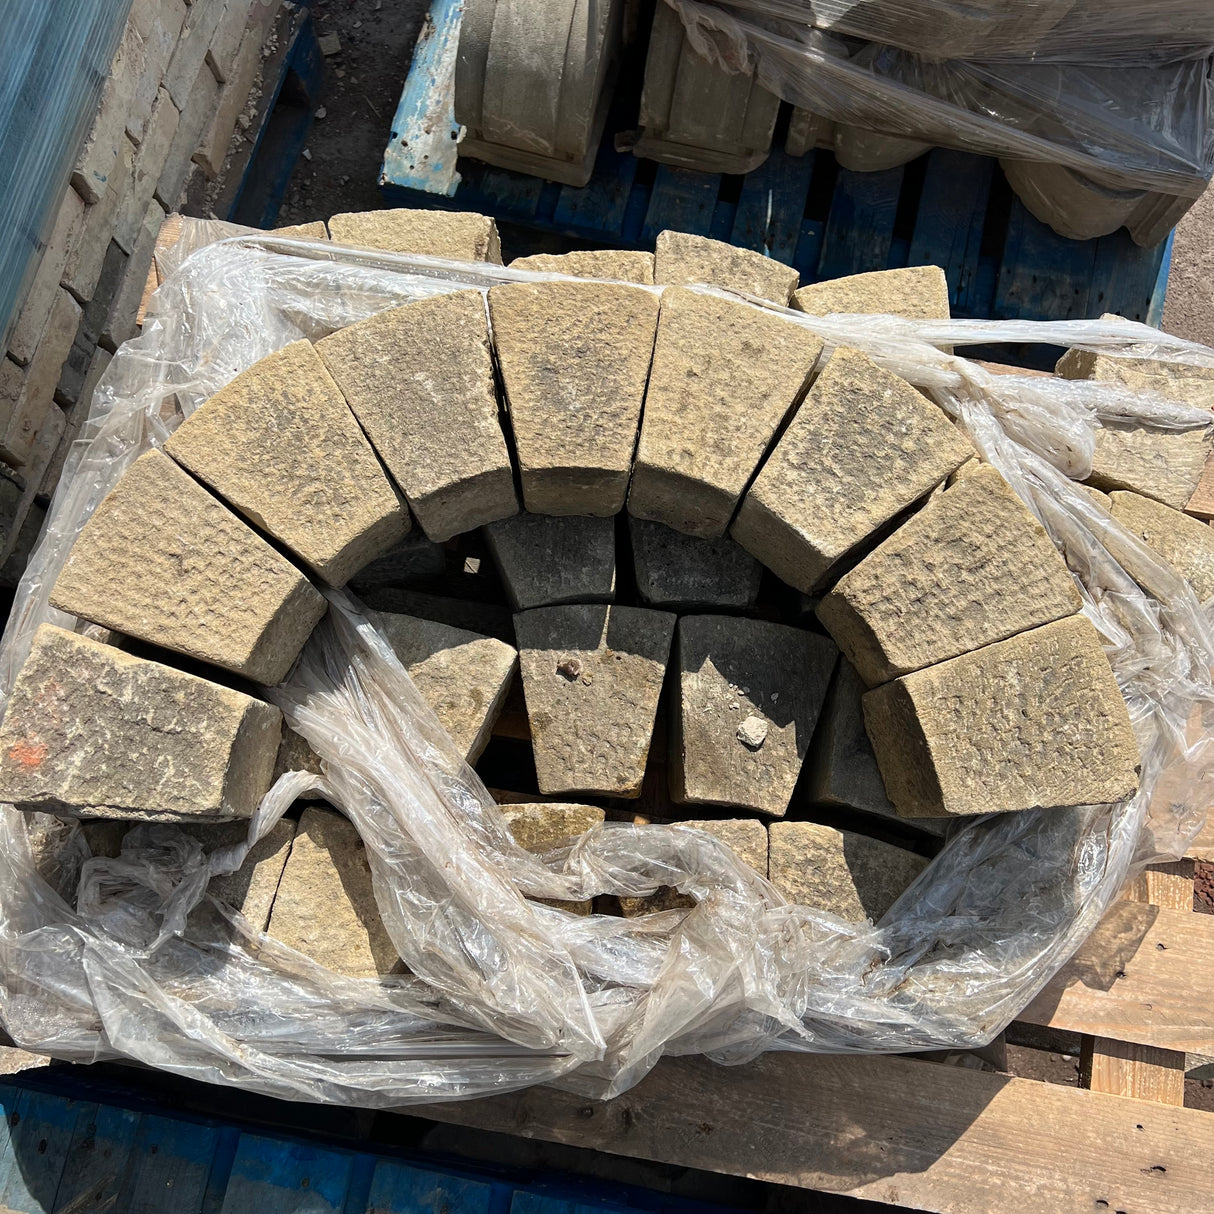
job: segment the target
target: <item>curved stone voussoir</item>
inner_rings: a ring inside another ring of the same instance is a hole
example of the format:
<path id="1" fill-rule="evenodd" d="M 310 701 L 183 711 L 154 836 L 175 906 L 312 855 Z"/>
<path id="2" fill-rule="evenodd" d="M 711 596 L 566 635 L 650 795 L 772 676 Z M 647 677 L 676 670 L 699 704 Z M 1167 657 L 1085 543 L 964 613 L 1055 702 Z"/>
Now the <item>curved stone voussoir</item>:
<path id="1" fill-rule="evenodd" d="M 392 547 L 410 528 L 409 512 L 396 493 L 340 391 L 309 341 L 297 341 L 270 355 L 236 377 L 185 420 L 164 446 L 167 452 L 252 523 L 287 548 L 321 580 L 341 587 L 357 570 Z"/>
<path id="2" fill-rule="evenodd" d="M 672 230 L 659 232 L 655 247 L 654 281 L 662 285 L 709 284 L 745 293 L 786 306 L 800 278 L 796 269 L 751 249 L 742 248 L 704 236 Z"/>
<path id="3" fill-rule="evenodd" d="M 538 515 L 525 512 L 485 527 L 484 536 L 514 611 L 565 603 L 611 602 L 615 598 L 616 578 L 615 526 L 613 518 Z"/>
<path id="4" fill-rule="evenodd" d="M 323 597 L 296 568 L 163 453 L 153 449 L 137 459 L 98 507 L 77 539 L 49 596 L 52 606 L 141 640 L 217 665 L 258 683 L 273 685 L 282 680 L 327 606 Z"/>
<path id="5" fill-rule="evenodd" d="M 334 243 L 397 253 L 439 257 L 453 260 L 502 264 L 500 240 L 495 220 L 479 213 L 397 208 L 363 212 L 343 213 L 332 216 L 328 222 L 329 236 Z"/>

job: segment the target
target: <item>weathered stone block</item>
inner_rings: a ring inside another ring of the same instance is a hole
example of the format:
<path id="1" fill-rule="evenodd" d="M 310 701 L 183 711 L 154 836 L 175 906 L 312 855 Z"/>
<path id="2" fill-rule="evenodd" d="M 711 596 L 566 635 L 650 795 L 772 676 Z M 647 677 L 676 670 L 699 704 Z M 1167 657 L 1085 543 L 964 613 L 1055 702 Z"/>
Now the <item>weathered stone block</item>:
<path id="1" fill-rule="evenodd" d="M 678 623 L 676 648 L 679 673 L 679 702 L 672 706 L 673 725 L 670 744 L 670 797 L 677 802 L 741 807 L 781 817 L 786 812 L 819 716 L 837 656 L 836 647 L 824 637 L 784 625 L 727 616 L 683 616 Z"/>
<path id="2" fill-rule="evenodd" d="M 596 807 L 571 803 L 546 802 L 508 804 L 501 807 L 508 826 L 517 844 L 526 850 L 540 855 L 566 845 L 574 839 L 604 821 L 604 811 Z M 590 915 L 593 910 L 593 901 L 589 899 L 575 901 L 538 899 L 546 904 L 563 908 L 580 915 Z"/>
<path id="3" fill-rule="evenodd" d="M 262 38 L 260 29 L 249 28 L 242 37 L 229 77 L 223 87 L 209 126 L 192 159 L 211 180 L 217 178 L 221 172 L 241 114 L 248 104 L 250 92 L 255 83 L 262 64 L 261 48 Z"/>
<path id="4" fill-rule="evenodd" d="M 175 210 L 191 168 L 193 155 L 200 145 L 204 135 L 213 119 L 220 101 L 221 87 L 210 67 L 204 64 L 198 71 L 180 113 L 180 119 L 154 188 L 154 195 L 167 211 Z"/>
<path id="5" fill-rule="evenodd" d="M 579 605 L 549 607 L 523 612 L 514 619 L 540 792 L 547 794 L 575 792 L 632 798 L 639 796 L 675 621 L 672 614 L 628 607 Z"/>
<path id="6" fill-rule="evenodd" d="M 1070 572 L 1046 532 L 999 473 L 988 465 L 983 465 L 929 503 L 841 579 L 818 607 L 818 617 L 870 687 L 1078 612 L 1083 604 Z"/>
<path id="7" fill-rule="evenodd" d="M 495 221 L 490 217 L 475 213 L 401 209 L 336 214 L 328 220 L 329 237 L 336 243 L 397 253 L 424 255 L 469 262 L 482 261 L 502 265 L 500 241 Z"/>
<path id="8" fill-rule="evenodd" d="M 518 512 L 512 468 L 499 417 L 484 300 L 478 291 L 466 291 L 417 301 L 385 311 L 323 339 L 316 347 L 429 538 L 437 541 Z"/>
<path id="9" fill-rule="evenodd" d="M 747 484 L 781 424 L 795 407 L 822 350 L 822 341 L 792 321 L 742 302 L 698 293 L 678 286 L 664 290 L 639 446 L 628 501 L 629 513 L 705 539 L 723 536 Z"/>
<path id="10" fill-rule="evenodd" d="M 658 316 L 658 299 L 654 293 L 633 285 L 554 281 L 500 285 L 489 290 L 489 309 L 516 448 L 525 509 L 538 514 L 603 516 L 618 513 L 625 499 Z"/>
<path id="11" fill-rule="evenodd" d="M 729 537 L 709 540 L 688 536 L 665 525 L 629 516 L 629 525 L 637 590 L 643 602 L 651 606 L 689 609 L 694 607 L 745 610 L 753 606 L 758 596 L 763 567 Z"/>
<path id="12" fill-rule="evenodd" d="M 1203 604 L 1214 597 L 1214 527 L 1148 498 L 1131 492 L 1117 491 L 1111 494 L 1110 513 L 1133 534 L 1156 552 L 1191 584 L 1194 594 Z M 1156 585 L 1145 569 L 1127 569 L 1147 592 L 1158 598 L 1165 596 L 1164 588 Z"/>
<path id="13" fill-rule="evenodd" d="M 366 848 L 353 824 L 339 814 L 321 808 L 308 808 L 302 814 L 273 905 L 267 933 L 332 971 L 357 979 L 402 972 L 404 967 L 382 921 L 375 899 Z"/>
<path id="14" fill-rule="evenodd" d="M 791 306 L 803 312 L 823 316 L 831 314 L 867 314 L 886 313 L 917 320 L 950 319 L 948 283 L 943 270 L 936 266 L 918 266 L 859 274 L 811 284 L 793 292 Z"/>
<path id="15" fill-rule="evenodd" d="M 904 677 L 866 694 L 863 702 L 866 725 L 890 799 L 902 817 L 934 817 L 1118 802 L 1136 791 L 1139 753 L 1126 706 L 1092 623 L 1075 615 Z"/>
<path id="16" fill-rule="evenodd" d="M 278 709 L 233 690 L 48 625 L 41 626 L 14 686 L 0 733 L 0 795 L 21 809 L 87 817 L 179 820 L 248 817 L 268 789 L 281 734 L 281 716 Z"/>
<path id="17" fill-rule="evenodd" d="M 32 360 L 44 336 L 60 293 L 60 280 L 73 253 L 79 246 L 86 208 L 76 191 L 67 191 L 61 203 L 54 226 L 48 239 L 32 281 L 13 323 L 8 342 L 8 355 L 23 367 Z"/>
<path id="18" fill-rule="evenodd" d="M 657 284 L 679 286 L 703 283 L 741 292 L 785 306 L 799 281 L 798 272 L 793 268 L 757 252 L 703 236 L 668 230 L 659 233 L 656 242 L 654 280 Z"/>
<path id="19" fill-rule="evenodd" d="M 613 519 L 578 516 L 560 517 L 525 513 L 487 526 L 483 533 L 513 608 L 518 612 L 535 607 L 574 602 L 589 603 L 613 601 L 616 581 L 615 528 Z"/>
<path id="20" fill-rule="evenodd" d="M 940 409 L 905 382 L 857 351 L 841 348 L 834 354 L 747 493 L 732 532 L 734 538 L 788 584 L 810 593 L 824 582 L 835 565 L 865 539 L 935 487 L 973 453 L 973 447 Z"/>
<path id="21" fill-rule="evenodd" d="M 135 246 L 113 300 L 101 334 L 101 342 L 114 351 L 124 342 L 139 334 L 138 313 L 148 274 L 154 258 L 156 240 L 165 217 L 163 209 L 153 198 L 149 203 Z"/>
<path id="22" fill-rule="evenodd" d="M 328 232 L 324 221 L 318 220 L 299 224 L 282 226 L 273 230 L 274 235 L 299 239 L 329 240 Z"/>
<path id="23" fill-rule="evenodd" d="M 303 575 L 160 451 L 148 451 L 133 464 L 98 507 L 75 542 L 49 600 L 57 608 L 143 640 L 218 665 L 262 684 L 280 682 L 326 609 L 325 601 Z"/>
<path id="24" fill-rule="evenodd" d="M 122 143 L 126 138 L 126 123 L 133 101 L 137 52 L 133 50 L 139 38 L 136 31 L 124 35 L 103 86 L 94 121 L 81 149 L 71 177 L 71 185 L 88 204 L 96 203 L 104 193 L 117 163 Z"/>
<path id="25" fill-rule="evenodd" d="M 415 617 L 373 612 L 370 619 L 379 627 L 420 692 L 469 763 L 475 763 L 484 749 L 511 685 L 518 658 L 515 648 L 497 639 Z"/>
<path id="26" fill-rule="evenodd" d="M 446 551 L 442 546 L 431 541 L 419 530 L 413 530 L 382 556 L 369 563 L 352 576 L 349 583 L 351 589 L 360 594 L 385 587 L 401 587 L 441 576 L 446 566 Z"/>
<path id="27" fill-rule="evenodd" d="M 888 797 L 864 724 L 862 697 L 867 688 L 851 663 L 844 656 L 838 663 L 805 764 L 805 795 L 809 803 L 846 807 L 882 817 L 898 819 L 897 811 Z M 940 819 L 915 819 L 914 826 L 931 834 L 942 835 L 946 826 Z"/>
<path id="28" fill-rule="evenodd" d="M 179 109 L 184 108 L 213 40 L 224 10 L 222 3 L 191 4 L 181 31 L 179 39 L 164 75 L 163 82 Z"/>
<path id="29" fill-rule="evenodd" d="M 783 822 L 770 825 L 769 876 L 772 883 L 792 904 L 814 907 L 831 913 L 848 922 L 879 921 L 929 862 L 926 858 L 904 849 L 863 835 L 806 822 Z"/>
<path id="30" fill-rule="evenodd" d="M 330 585 L 341 586 L 364 564 L 385 552 L 410 529 L 409 513 L 389 482 L 349 407 L 310 342 L 294 341 L 238 375 L 184 421 L 164 446 L 166 451 L 255 525 L 290 549 L 315 574 Z"/>
<path id="31" fill-rule="evenodd" d="M 510 264 L 511 269 L 558 274 L 582 278 L 613 280 L 644 285 L 654 285 L 654 254 L 642 251 L 612 249 L 608 250 L 581 250 L 563 254 L 537 254 L 514 259 Z"/>
<path id="32" fill-rule="evenodd" d="M 124 139 L 114 171 L 100 200 L 85 209 L 79 238 L 74 241 L 62 270 L 61 283 L 83 304 L 92 299 L 101 277 L 104 261 L 124 195 L 132 179 L 135 149 L 128 139 Z"/>

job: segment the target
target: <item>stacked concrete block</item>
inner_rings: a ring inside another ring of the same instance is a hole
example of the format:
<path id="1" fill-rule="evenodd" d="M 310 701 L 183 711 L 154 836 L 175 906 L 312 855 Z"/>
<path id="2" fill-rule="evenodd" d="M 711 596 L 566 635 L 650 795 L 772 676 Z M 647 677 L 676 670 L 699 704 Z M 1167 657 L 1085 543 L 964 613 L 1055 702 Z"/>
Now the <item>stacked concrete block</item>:
<path id="1" fill-rule="evenodd" d="M 902 817 L 940 817 L 1119 802 L 1136 791 L 1140 758 L 1128 711 L 1093 624 L 1082 616 L 1072 616 L 903 677 L 867 693 L 863 701 L 866 724 L 889 797 Z"/>
<path id="2" fill-rule="evenodd" d="M 562 802 L 520 803 L 502 805 L 503 815 L 516 843 L 527 851 L 541 855 L 565 846 L 585 832 L 604 822 L 605 814 L 603 810 L 593 806 Z M 593 910 L 593 901 L 589 899 L 575 901 L 540 899 L 543 903 L 565 909 L 579 915 L 590 915 Z"/>
<path id="3" fill-rule="evenodd" d="M 500 241 L 495 221 L 489 217 L 475 213 L 401 209 L 336 214 L 327 221 L 330 238 L 336 243 L 402 254 L 414 254 L 469 262 L 484 261 L 500 265 L 502 261 Z"/>
<path id="4" fill-rule="evenodd" d="M 486 527 L 483 533 L 514 611 L 566 603 L 606 603 L 614 600 L 616 583 L 615 526 L 613 519 L 584 516 L 552 516 L 523 513 Z"/>
<path id="5" fill-rule="evenodd" d="M 657 294 L 639 286 L 610 283 L 553 281 L 495 286 L 489 290 L 489 307 L 497 356 L 509 409 L 525 509 L 538 514 L 609 516 L 624 506 L 658 320 Z"/>
<path id="6" fill-rule="evenodd" d="M 673 703 L 670 743 L 670 794 L 675 802 L 740 807 L 780 818 L 786 813 L 815 729 L 837 657 L 836 647 L 826 638 L 785 625 L 725 616 L 682 616 L 677 626 L 676 657 L 679 683 L 677 701 Z"/>
<path id="7" fill-rule="evenodd" d="M 0 796 L 20 809 L 92 817 L 174 821 L 249 817 L 269 787 L 283 727 L 278 709 L 233 690 L 48 625 L 42 625 L 13 688 L 0 736 Z"/>
<path id="8" fill-rule="evenodd" d="M 564 254 L 537 254 L 514 259 L 510 264 L 510 268 L 536 273 L 558 274 L 574 277 L 627 282 L 643 285 L 654 285 L 654 255 L 649 252 L 613 249 L 577 251 Z"/>
<path id="9" fill-rule="evenodd" d="M 454 86 L 455 118 L 465 128 L 459 155 L 575 186 L 584 186 L 590 178 L 606 118 L 626 5 L 620 0 L 468 0 L 462 18 Z"/>
<path id="10" fill-rule="evenodd" d="M 870 272 L 812 284 L 793 292 L 791 304 L 794 308 L 813 315 L 887 313 L 919 320 L 950 319 L 950 307 L 947 279 L 941 267 L 925 266 Z"/>
<path id="11" fill-rule="evenodd" d="M 306 340 L 294 342 L 245 370 L 198 409 L 171 435 L 165 451 L 252 523 L 284 546 L 320 579 L 333 586 L 343 586 L 353 573 L 396 543 L 410 527 L 408 512 L 385 476 L 373 450 L 315 349 Z"/>
<path id="12" fill-rule="evenodd" d="M 540 791 L 545 794 L 575 793 L 632 798 L 639 797 L 676 618 L 671 614 L 638 608 L 578 605 L 540 608 L 515 616 L 521 671 Z"/>
<path id="13" fill-rule="evenodd" d="M 656 242 L 654 279 L 657 284 L 678 286 L 703 283 L 743 293 L 786 306 L 799 280 L 798 272 L 793 268 L 757 252 L 699 235 L 668 230 L 659 233 Z"/>
<path id="14" fill-rule="evenodd" d="M 908 384 L 857 351 L 837 350 L 750 488 L 732 530 L 733 537 L 788 584 L 812 594 L 847 554 L 933 489 L 974 453 L 970 443 L 939 409 Z"/>
<path id="15" fill-rule="evenodd" d="M 517 513 L 518 507 L 510 458 L 499 417 L 485 304 L 480 292 L 464 291 L 415 301 L 383 312 L 322 339 L 316 349 L 430 539 L 437 541 Z"/>
<path id="16" fill-rule="evenodd" d="M 679 286 L 664 289 L 643 422 L 628 500 L 629 513 L 705 539 L 724 536 L 742 494 L 777 431 L 796 406 L 822 350 L 822 341 L 798 324 L 740 301 L 699 293 Z"/>
<path id="17" fill-rule="evenodd" d="M 689 42 L 680 17 L 671 6 L 657 5 L 649 45 L 640 109 L 640 135 L 633 150 L 639 156 L 702 172 L 740 174 L 754 170 L 767 159 L 780 103 L 778 97 L 759 84 L 753 69 L 746 72 L 730 72 L 698 54 Z"/>
<path id="18" fill-rule="evenodd" d="M 49 598 L 59 609 L 139 639 L 220 666 L 260 683 L 275 684 L 284 676 L 326 608 L 324 599 L 301 573 L 165 455 L 153 450 L 137 459 L 96 510 L 76 540 Z"/>
<path id="19" fill-rule="evenodd" d="M 1188 581 L 1200 602 L 1207 603 L 1214 595 L 1214 530 L 1208 524 L 1139 494 L 1116 490 L 1110 496 L 1109 509 L 1114 518 L 1152 549 Z M 1169 597 L 1165 587 L 1158 584 L 1144 568 L 1127 568 L 1147 592 L 1161 598 Z"/>
<path id="20" fill-rule="evenodd" d="M 744 611 L 753 607 L 758 597 L 763 567 L 731 538 L 702 539 L 686 535 L 662 524 L 629 516 L 629 527 L 637 592 L 645 605 L 673 609 L 702 609 Z"/>

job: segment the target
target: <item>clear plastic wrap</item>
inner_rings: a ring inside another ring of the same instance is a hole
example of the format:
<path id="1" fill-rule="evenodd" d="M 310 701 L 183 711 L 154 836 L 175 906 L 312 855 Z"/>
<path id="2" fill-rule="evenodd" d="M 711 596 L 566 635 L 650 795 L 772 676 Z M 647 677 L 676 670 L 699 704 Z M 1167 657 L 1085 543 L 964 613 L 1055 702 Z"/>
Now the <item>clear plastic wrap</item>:
<path id="1" fill-rule="evenodd" d="M 1069 0 L 1025 0 L 1020 4 L 955 4 L 942 0 L 849 3 L 845 0 L 665 0 L 679 12 L 695 50 L 731 71 L 756 67 L 760 83 L 780 97 L 826 119 L 888 135 L 995 156 L 1063 166 L 1094 180 L 1098 187 L 1198 197 L 1214 171 L 1214 104 L 1210 57 L 1214 52 L 1214 9 L 1205 3 L 1069 5 Z M 1067 10 L 1065 24 L 1031 37 L 1045 13 Z"/>
<path id="2" fill-rule="evenodd" d="M 493 800 L 443 731 L 386 642 L 346 592 L 329 592 L 330 610 L 287 680 L 266 693 L 323 759 L 324 775 L 290 772 L 273 787 L 250 824 L 249 842 L 210 853 L 176 826 L 142 825 L 127 833 L 119 858 L 89 857 L 78 830 L 0 809 L 0 989 L 5 1027 L 22 1047 L 74 1060 L 127 1057 L 165 1070 L 290 1098 L 391 1108 L 548 1082 L 603 1098 L 631 1086 L 664 1054 L 702 1053 L 731 1064 L 768 1050 L 889 1051 L 978 1046 L 1000 1031 L 1079 945 L 1138 864 L 1182 853 L 1204 819 L 1210 757 L 1200 713 L 1213 705 L 1214 632 L 1188 585 L 1072 484 L 1088 470 L 1099 420 L 1135 418 L 1169 429 L 1209 426 L 1208 414 L 1109 385 L 997 374 L 939 348 L 1033 340 L 1214 366 L 1214 353 L 1127 322 L 914 322 L 888 317 L 815 317 L 785 313 L 828 341 L 858 347 L 927 392 L 955 417 L 1046 525 L 1075 573 L 1129 705 L 1143 753 L 1142 791 L 1126 804 L 994 816 L 955 824 L 944 849 L 878 924 L 848 923 L 818 909 L 791 905 L 717 839 L 689 828 L 609 823 L 540 858 L 515 845 Z M 430 293 L 552 276 L 244 235 L 196 251 L 158 290 L 142 337 L 122 347 L 98 389 L 83 437 L 74 445 L 0 649 L 0 683 L 7 691 L 40 622 L 74 623 L 47 607 L 47 592 L 83 523 L 128 464 L 237 373 L 292 339 L 318 337 L 395 304 Z M 340 977 L 263 934 L 206 891 L 210 876 L 237 869 L 251 843 L 300 797 L 326 798 L 353 820 L 366 845 L 378 908 L 409 973 L 373 981 Z M 666 885 L 696 896 L 696 907 L 632 918 L 583 917 L 531 900 L 647 895 Z M 1168 600 L 1146 598 L 1124 567 L 1147 568 Z"/>

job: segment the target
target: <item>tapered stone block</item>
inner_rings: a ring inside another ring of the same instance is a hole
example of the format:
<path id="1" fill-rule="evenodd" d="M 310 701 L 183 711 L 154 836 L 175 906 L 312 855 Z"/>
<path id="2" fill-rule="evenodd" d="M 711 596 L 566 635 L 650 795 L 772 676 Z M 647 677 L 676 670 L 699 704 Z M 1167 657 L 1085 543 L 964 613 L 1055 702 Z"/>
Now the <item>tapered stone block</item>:
<path id="1" fill-rule="evenodd" d="M 98 507 L 77 539 L 49 597 L 54 607 L 137 638 L 217 665 L 270 686 L 282 680 L 326 608 L 325 600 L 300 572 L 161 452 L 153 450 L 138 458 Z"/>
<path id="2" fill-rule="evenodd" d="M 402 972 L 404 967 L 382 921 L 375 899 L 367 850 L 352 822 L 328 809 L 308 808 L 302 815 L 275 898 L 267 930 L 268 934 L 327 968 L 348 977 L 367 978 Z"/>
<path id="3" fill-rule="evenodd" d="M 793 293 L 791 306 L 803 312 L 821 316 L 832 314 L 890 314 L 918 320 L 950 319 L 950 305 L 947 280 L 943 270 L 936 266 L 918 266 L 864 273 L 806 285 Z"/>
<path id="4" fill-rule="evenodd" d="M 1132 795 L 1137 787 L 1140 758 L 1127 708 L 1092 623 L 1075 615 L 896 680 L 866 694 L 863 701 L 866 725 L 890 799 L 902 817 L 934 817 L 1112 803 Z"/>
<path id="5" fill-rule="evenodd" d="M 999 473 L 988 465 L 983 465 L 933 500 L 842 578 L 820 604 L 817 615 L 870 687 L 1079 611 L 1083 605 L 1073 578 L 1047 533 Z"/>
<path id="6" fill-rule="evenodd" d="M 579 793 L 635 798 L 640 792 L 675 622 L 672 614 L 628 607 L 576 605 L 541 608 L 515 616 L 521 671 L 540 791 L 545 794 Z"/>
<path id="7" fill-rule="evenodd" d="M 485 527 L 484 534 L 511 603 L 516 612 L 542 606 L 574 602 L 609 602 L 614 599 L 616 578 L 615 527 L 613 519 L 578 516 L 562 517 L 525 513 Z"/>
<path id="8" fill-rule="evenodd" d="M 1188 581 L 1199 601 L 1204 603 L 1214 597 L 1214 527 L 1139 494 L 1118 491 L 1111 494 L 1110 510 L 1113 516 Z M 1166 588 L 1158 584 L 1144 568 L 1127 569 L 1147 592 L 1158 598 L 1166 597 Z"/>
<path id="9" fill-rule="evenodd" d="M 820 339 L 790 320 L 745 303 L 674 287 L 665 289 L 639 445 L 628 502 L 629 513 L 705 539 L 723 537 L 748 482 L 780 426 L 796 406 L 823 347 Z"/>
<path id="10" fill-rule="evenodd" d="M 677 802 L 740 807 L 776 816 L 786 812 L 814 731 L 837 657 L 835 646 L 824 637 L 783 625 L 728 616 L 684 616 L 678 623 L 676 649 L 679 674 L 679 700 L 672 708 L 670 767 L 671 798 Z"/>
<path id="11" fill-rule="evenodd" d="M 362 430 L 314 348 L 308 341 L 296 341 L 265 358 L 235 378 L 186 419 L 166 443 L 165 450 L 253 524 L 285 546 L 322 581 L 341 587 L 357 570 L 395 544 L 410 528 L 409 512 L 389 482 Z"/>
<path id="12" fill-rule="evenodd" d="M 502 261 L 500 240 L 495 221 L 490 217 L 475 213 L 401 208 L 385 210 L 336 214 L 328 220 L 328 235 L 334 243 L 404 254 L 416 254 L 469 262 L 484 261 L 500 265 Z"/>
<path id="13" fill-rule="evenodd" d="M 370 619 L 379 627 L 420 692 L 469 763 L 475 763 L 483 751 L 507 695 L 518 662 L 515 648 L 497 639 L 411 616 L 373 612 Z"/>
<path id="14" fill-rule="evenodd" d="M 619 281 L 644 285 L 654 285 L 654 255 L 644 251 L 612 250 L 582 250 L 561 254 L 538 254 L 517 258 L 510 263 L 510 268 L 539 273 L 550 273 L 582 278 Z"/>
<path id="15" fill-rule="evenodd" d="M 558 802 L 518 803 L 502 806 L 502 812 L 517 844 L 526 850 L 540 855 L 567 845 L 575 838 L 603 822 L 605 817 L 604 810 L 593 806 Z M 593 910 L 593 901 L 589 899 L 572 901 L 564 900 L 537 899 L 546 904 L 563 908 L 580 915 L 590 915 Z"/>
<path id="16" fill-rule="evenodd" d="M 87 817 L 179 821 L 248 817 L 269 788 L 283 725 L 278 709 L 233 690 L 46 624 L 41 626 L 15 683 L 0 732 L 0 797 L 23 810 Z"/>
<path id="17" fill-rule="evenodd" d="M 496 350 L 509 408 L 526 510 L 539 514 L 608 516 L 617 513 L 624 504 L 659 311 L 657 294 L 634 285 L 554 281 L 496 286 L 488 294 Z"/>
<path id="18" fill-rule="evenodd" d="M 439 541 L 518 511 L 510 458 L 499 417 L 484 300 L 479 291 L 460 292 L 415 301 L 380 313 L 323 339 L 316 348 L 429 539 Z"/>
<path id="19" fill-rule="evenodd" d="M 729 537 L 709 540 L 688 536 L 665 525 L 629 516 L 629 524 L 635 576 L 639 595 L 647 605 L 658 607 L 745 610 L 753 606 L 758 596 L 762 575 L 762 566 Z"/>
<path id="20" fill-rule="evenodd" d="M 972 446 L 941 410 L 907 383 L 856 351 L 844 348 L 836 351 L 749 490 L 732 530 L 733 538 L 787 583 L 810 594 L 825 582 L 834 566 L 876 531 L 929 492 L 974 453 Z"/>
<path id="21" fill-rule="evenodd" d="M 827 911 L 848 922 L 879 921 L 930 861 L 906 849 L 862 835 L 808 822 L 783 822 L 770 825 L 769 873 L 772 884 L 792 903 Z"/>
<path id="22" fill-rule="evenodd" d="M 757 252 L 707 237 L 667 229 L 659 234 L 656 241 L 654 280 L 659 285 L 683 286 L 703 283 L 741 292 L 785 306 L 799 281 L 798 272 L 793 268 Z"/>

